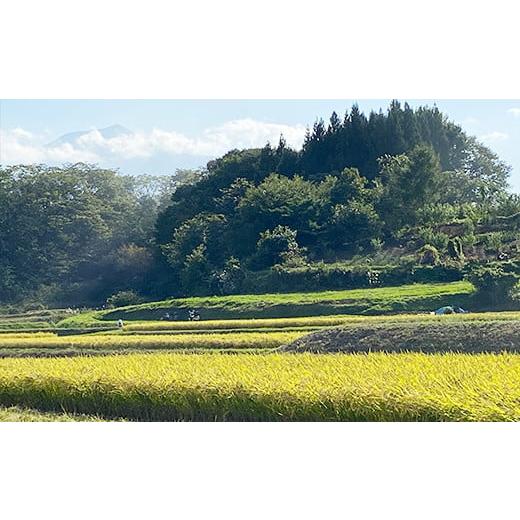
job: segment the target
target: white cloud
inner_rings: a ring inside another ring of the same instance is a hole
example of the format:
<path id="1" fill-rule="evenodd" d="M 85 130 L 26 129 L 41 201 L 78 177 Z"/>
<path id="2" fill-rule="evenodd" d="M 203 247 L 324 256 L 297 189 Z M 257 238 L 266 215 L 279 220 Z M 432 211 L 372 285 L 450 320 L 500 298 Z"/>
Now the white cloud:
<path id="1" fill-rule="evenodd" d="M 32 133 L 21 128 L 16 128 L 12 130 L 13 137 L 14 136 L 15 136 L 21 139 L 30 139 L 34 137 Z"/>
<path id="2" fill-rule="evenodd" d="M 217 148 L 224 151 L 233 148 L 240 148 L 257 147 L 265 145 L 268 141 L 275 145 L 277 144 L 281 134 L 283 134 L 289 146 L 298 148 L 302 145 L 305 134 L 306 127 L 302 125 L 298 125 L 292 126 L 281 124 L 260 122 L 252 119 L 241 119 L 227 122 L 218 127 L 207 129 L 204 133 L 203 140 L 213 144 Z"/>
<path id="3" fill-rule="evenodd" d="M 507 110 L 508 113 L 513 115 L 515 117 L 520 117 L 520 108 L 511 108 Z"/>
<path id="4" fill-rule="evenodd" d="M 88 162 L 98 162 L 100 158 L 97 154 L 89 150 L 76 148 L 70 144 L 64 144 L 55 147 L 49 148 L 44 145 L 41 137 L 35 135 L 20 128 L 10 130 L 0 131 L 0 164 L 41 163 Z"/>
<path id="5" fill-rule="evenodd" d="M 251 119 L 231 120 L 219 126 L 207 128 L 198 137 L 189 137 L 179 132 L 162 130 L 157 128 L 149 132 L 127 133 L 106 139 L 98 130 L 91 130 L 70 142 L 45 145 L 43 136 L 37 136 L 20 128 L 0 132 L 0 162 L 6 164 L 43 162 L 43 163 L 79 162 L 99 162 L 103 159 L 118 159 L 148 158 L 160 153 L 174 156 L 184 154 L 195 156 L 214 157 L 220 155 L 233 148 L 263 147 L 269 140 L 275 146 L 282 133 L 289 145 L 298 149 L 302 145 L 306 128 L 302 125 L 290 125 L 263 122 Z"/>
<path id="6" fill-rule="evenodd" d="M 506 133 L 501 132 L 497 131 L 494 131 L 484 135 L 480 135 L 480 139 L 485 143 L 494 143 L 507 140 L 510 136 Z"/>

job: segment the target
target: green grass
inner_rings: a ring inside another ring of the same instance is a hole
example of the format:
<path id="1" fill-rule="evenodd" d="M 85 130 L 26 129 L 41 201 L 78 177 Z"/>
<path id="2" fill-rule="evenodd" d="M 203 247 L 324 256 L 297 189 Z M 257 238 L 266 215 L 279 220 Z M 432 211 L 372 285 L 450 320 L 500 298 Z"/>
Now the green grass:
<path id="1" fill-rule="evenodd" d="M 117 319 L 121 318 L 126 321 L 148 321 L 159 320 L 167 311 L 172 315 L 176 312 L 181 319 L 186 319 L 187 309 L 194 308 L 199 310 L 203 322 L 208 320 L 324 316 L 343 314 L 356 314 L 373 315 L 406 312 L 422 312 L 432 310 L 440 306 L 453 304 L 471 307 L 470 303 L 474 292 L 473 286 L 466 281 L 439 284 L 417 284 L 382 288 L 300 293 L 222 296 L 175 299 L 137 305 L 106 311 L 94 311 L 74 316 L 61 321 L 57 326 L 72 328 L 114 326 Z"/>
<path id="2" fill-rule="evenodd" d="M 20 406 L 42 411 L 51 411 L 141 420 L 264 421 L 520 421 L 520 356 L 508 354 L 495 355 L 485 354 L 470 355 L 458 354 L 431 355 L 419 354 L 360 354 L 348 355 L 290 354 L 244 355 L 237 356 L 162 354 L 63 359 L 0 359 L 0 405 L 5 406 Z"/>
<path id="3" fill-rule="evenodd" d="M 64 319 L 57 323 L 57 328 L 68 329 L 79 329 L 77 330 L 88 328 L 105 328 L 109 329 L 118 327 L 115 320 L 105 321 L 101 321 L 106 311 L 87 311 Z"/>
<path id="4" fill-rule="evenodd" d="M 5 331 L 11 331 L 22 330 L 26 331 L 33 330 L 40 330 L 51 329 L 59 321 L 71 316 L 72 312 L 67 309 L 45 309 L 41 310 L 13 313 L 0 313 L 0 332 Z"/>
<path id="5" fill-rule="evenodd" d="M 5 331 L 18 331 L 43 330 L 52 328 L 52 324 L 47 322 L 36 321 L 32 322 L 26 321 L 16 321 L 6 320 L 4 321 L 0 321 L 0 332 Z"/>

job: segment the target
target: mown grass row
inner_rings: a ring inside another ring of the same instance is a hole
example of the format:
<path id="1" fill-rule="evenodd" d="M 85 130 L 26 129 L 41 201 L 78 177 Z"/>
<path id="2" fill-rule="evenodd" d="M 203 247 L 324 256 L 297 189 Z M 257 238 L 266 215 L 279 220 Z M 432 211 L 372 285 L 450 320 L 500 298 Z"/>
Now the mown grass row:
<path id="1" fill-rule="evenodd" d="M 142 420 L 258 421 L 520 421 L 520 356 L 506 354 L 490 355 L 359 354 L 347 356 L 321 355 L 246 355 L 236 356 L 163 354 L 64 359 L 0 359 L 0 404 L 6 406 L 17 405 L 43 411 L 56 411 Z"/>
<path id="2" fill-rule="evenodd" d="M 481 353 L 520 352 L 520 321 L 504 320 L 435 320 L 427 322 L 414 321 L 402 322 L 359 323 L 319 331 L 309 334 L 281 348 L 286 352 L 343 353 L 376 352 L 416 352 L 433 353 L 446 352 Z"/>

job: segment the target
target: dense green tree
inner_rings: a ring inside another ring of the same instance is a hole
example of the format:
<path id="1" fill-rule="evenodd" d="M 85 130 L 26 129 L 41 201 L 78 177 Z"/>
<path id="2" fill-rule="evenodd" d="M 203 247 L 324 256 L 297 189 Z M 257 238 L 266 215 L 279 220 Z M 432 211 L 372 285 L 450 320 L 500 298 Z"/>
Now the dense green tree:
<path id="1" fill-rule="evenodd" d="M 334 206 L 328 234 L 328 243 L 329 247 L 340 250 L 349 249 L 349 246 L 367 246 L 371 239 L 376 238 L 379 234 L 380 223 L 379 218 L 372 204 L 353 199 L 343 204 L 338 204 Z"/>
<path id="2" fill-rule="evenodd" d="M 288 226 L 297 231 L 304 245 L 314 241 L 314 231 L 322 223 L 324 202 L 321 196 L 322 195 L 317 185 L 298 176 L 290 178 L 276 174 L 272 174 L 257 186 L 247 189 L 238 206 L 238 213 L 236 221 L 236 226 L 239 231 L 240 240 L 243 252 L 252 252 L 258 236 L 262 232 L 268 229 L 272 229 L 278 225 Z"/>
<path id="3" fill-rule="evenodd" d="M 185 291 L 189 291 L 192 294 L 204 294 L 209 290 L 211 271 L 211 265 L 206 255 L 207 247 L 202 243 L 196 247 L 186 256 L 183 264 L 180 270 L 180 278 L 182 286 Z"/>
<path id="4" fill-rule="evenodd" d="M 365 202 L 373 201 L 375 190 L 369 188 L 367 179 L 361 175 L 357 169 L 353 168 L 346 168 L 339 174 L 329 178 L 332 183 L 329 196 L 331 205 L 340 204 L 353 200 L 357 200 Z"/>
<path id="5" fill-rule="evenodd" d="M 422 144 L 431 147 L 438 158 L 441 171 L 459 172 L 462 177 L 448 176 L 443 177 L 452 188 L 438 191 L 441 196 L 446 192 L 447 203 L 457 196 L 456 187 L 461 186 L 466 201 L 473 201 L 484 192 L 488 199 L 492 199 L 505 189 L 509 169 L 491 152 L 473 139 L 466 136 L 460 127 L 451 122 L 435 107 L 421 107 L 414 109 L 407 104 L 403 106 L 395 100 L 385 112 L 371 113 L 368 118 L 355 106 L 347 112 L 342 122 L 334 112 L 327 127 L 321 119 L 307 133 L 301 152 L 289 148 L 282 136 L 275 150 L 270 146 L 254 150 L 233 150 L 208 164 L 207 170 L 195 183 L 179 187 L 174 193 L 168 207 L 162 211 L 157 222 L 157 240 L 161 245 L 169 241 L 173 231 L 185 221 L 202 212 L 221 212 L 224 193 L 239 178 L 258 186 L 267 177 L 274 172 L 289 178 L 299 175 L 305 181 L 322 179 L 329 175 L 337 175 L 346 168 L 355 167 L 365 179 L 372 180 L 379 176 L 380 165 L 379 160 L 382 156 L 407 154 L 416 146 Z M 300 239 L 307 243 L 310 238 L 303 229 L 299 233 Z M 246 250 L 251 251 L 255 243 L 250 241 Z M 457 179 L 468 181 L 459 183 Z"/>
<path id="6" fill-rule="evenodd" d="M 299 245 L 296 238 L 298 232 L 286 226 L 278 225 L 273 229 L 262 232 L 258 241 L 256 251 L 252 261 L 255 268 L 262 269 L 283 263 L 293 264 L 298 263 L 304 259 L 304 250 Z"/>
<path id="7" fill-rule="evenodd" d="M 207 213 L 202 213 L 186 221 L 174 231 L 172 241 L 162 246 L 162 250 L 171 266 L 176 269 L 182 269 L 186 263 L 188 258 L 196 252 L 193 262 L 200 264 L 202 256 L 210 267 L 219 265 L 224 261 L 226 244 L 225 239 L 227 221 L 223 215 Z"/>
<path id="8" fill-rule="evenodd" d="M 477 290 L 479 297 L 484 302 L 494 307 L 503 306 L 509 302 L 513 297 L 514 290 L 517 286 L 520 279 L 519 268 L 514 264 L 497 262 L 488 265 L 480 266 L 475 266 L 469 271 L 468 278 Z"/>
<path id="9" fill-rule="evenodd" d="M 253 188 L 255 185 L 249 180 L 242 178 L 238 178 L 227 187 L 220 190 L 221 195 L 216 200 L 218 209 L 224 214 L 229 216 L 235 213 L 241 200 L 245 195 L 248 189 Z"/>
<path id="10" fill-rule="evenodd" d="M 212 273 L 210 281 L 210 287 L 213 293 L 223 295 L 239 293 L 245 278 L 245 273 L 239 260 L 233 256 L 227 259 L 222 268 L 217 270 Z"/>
<path id="11" fill-rule="evenodd" d="M 151 247 L 155 222 L 159 205 L 171 194 L 169 181 L 148 176 L 134 177 L 120 175 L 116 172 L 85 164 L 75 164 L 62 167 L 49 167 L 43 165 L 0 167 L 0 271 L 4 272 L 0 296 L 0 301 L 35 293 L 39 286 L 57 284 L 61 287 L 87 282 L 93 286 L 102 284 L 104 260 L 127 243 L 143 248 Z M 113 290 L 109 288 L 96 287 L 97 294 Z M 82 294 L 87 295 L 89 291 L 82 285 Z"/>
<path id="12" fill-rule="evenodd" d="M 380 180 L 382 188 L 381 198 L 378 206 L 378 210 L 388 232 L 393 232 L 407 224 L 412 225 L 415 221 L 417 211 L 428 202 L 434 201 L 438 196 L 436 185 L 440 171 L 438 159 L 430 147 L 418 145 L 408 153 L 395 156 L 386 156 L 380 161 L 381 167 Z"/>
<path id="13" fill-rule="evenodd" d="M 463 159 L 459 168 L 467 178 L 474 182 L 475 189 L 474 200 L 481 202 L 492 200 L 498 194 L 503 193 L 508 186 L 508 180 L 511 170 L 510 166 L 500 160 L 496 154 L 479 142 L 473 137 L 465 137 L 465 146 L 461 152 Z"/>

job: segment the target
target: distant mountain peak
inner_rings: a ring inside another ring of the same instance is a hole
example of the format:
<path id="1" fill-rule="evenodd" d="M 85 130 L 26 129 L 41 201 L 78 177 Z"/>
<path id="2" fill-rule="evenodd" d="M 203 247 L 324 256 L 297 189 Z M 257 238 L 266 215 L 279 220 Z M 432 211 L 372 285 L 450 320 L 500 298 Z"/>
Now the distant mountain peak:
<path id="1" fill-rule="evenodd" d="M 47 147 L 56 147 L 65 144 L 73 144 L 81 137 L 88 134 L 94 130 L 97 130 L 103 138 L 108 139 L 113 138 L 134 133 L 118 123 L 113 125 L 99 129 L 93 129 L 82 131 L 77 131 L 68 133 L 61 136 L 55 140 L 47 144 Z"/>
<path id="2" fill-rule="evenodd" d="M 116 137 L 120 135 L 126 135 L 134 133 L 123 126 L 118 124 L 115 124 L 98 130 L 103 137 L 107 138 Z"/>

